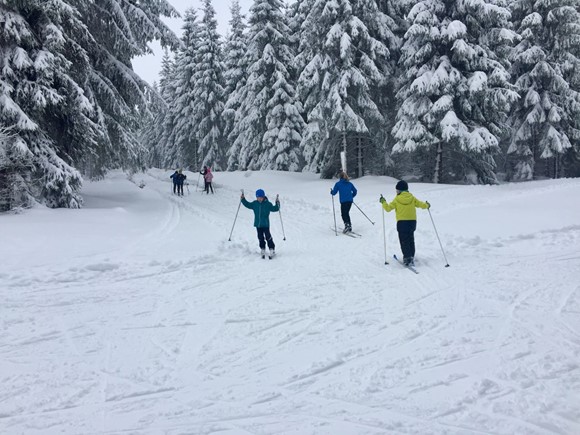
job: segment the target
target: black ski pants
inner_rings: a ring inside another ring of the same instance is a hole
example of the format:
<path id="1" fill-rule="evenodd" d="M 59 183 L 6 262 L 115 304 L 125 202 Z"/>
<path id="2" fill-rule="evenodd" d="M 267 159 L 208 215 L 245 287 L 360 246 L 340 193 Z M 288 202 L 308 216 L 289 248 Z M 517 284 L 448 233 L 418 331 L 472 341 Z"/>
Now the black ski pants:
<path id="1" fill-rule="evenodd" d="M 397 229 L 402 252 L 404 259 L 410 258 L 414 258 L 415 252 L 414 232 L 416 229 L 416 220 L 402 220 L 397 222 Z"/>
<path id="2" fill-rule="evenodd" d="M 341 203 L 341 216 L 345 226 L 351 226 L 351 222 L 349 214 L 351 208 L 353 203 L 351 202 L 345 202 Z"/>
<path id="3" fill-rule="evenodd" d="M 213 195 L 214 191 L 212 186 L 212 182 L 209 182 L 205 181 L 205 186 L 204 190 L 208 195 L 209 193 L 210 188 Z"/>
<path id="4" fill-rule="evenodd" d="M 183 196 L 183 184 L 177 184 L 177 194 Z"/>
<path id="5" fill-rule="evenodd" d="M 275 249 L 275 245 L 272 238 L 269 228 L 270 227 L 257 227 L 257 234 L 258 236 L 260 249 L 265 249 L 267 243 L 268 247 L 273 250 Z"/>

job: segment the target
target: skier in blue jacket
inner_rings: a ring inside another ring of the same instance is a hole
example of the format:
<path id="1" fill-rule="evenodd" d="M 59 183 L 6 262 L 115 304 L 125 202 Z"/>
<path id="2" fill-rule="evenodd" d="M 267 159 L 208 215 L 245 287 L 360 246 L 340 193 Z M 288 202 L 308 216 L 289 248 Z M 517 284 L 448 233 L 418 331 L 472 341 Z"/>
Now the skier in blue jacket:
<path id="1" fill-rule="evenodd" d="M 256 192 L 256 200 L 252 202 L 247 201 L 243 193 L 241 196 L 241 203 L 247 208 L 253 210 L 254 214 L 254 226 L 256 227 L 262 259 L 265 257 L 266 242 L 270 251 L 269 258 L 271 259 L 275 254 L 275 245 L 270 231 L 269 212 L 277 212 L 280 208 L 280 203 L 277 197 L 275 206 L 269 201 L 265 194 L 264 190 L 258 189 Z"/>
<path id="2" fill-rule="evenodd" d="M 353 203 L 354 198 L 357 194 L 357 190 L 353 184 L 349 180 L 349 178 L 345 171 L 339 171 L 339 180 L 331 190 L 330 192 L 333 196 L 339 193 L 339 199 L 341 206 L 341 216 L 345 227 L 342 233 L 347 233 L 352 231 L 352 227 L 349 213 Z"/>

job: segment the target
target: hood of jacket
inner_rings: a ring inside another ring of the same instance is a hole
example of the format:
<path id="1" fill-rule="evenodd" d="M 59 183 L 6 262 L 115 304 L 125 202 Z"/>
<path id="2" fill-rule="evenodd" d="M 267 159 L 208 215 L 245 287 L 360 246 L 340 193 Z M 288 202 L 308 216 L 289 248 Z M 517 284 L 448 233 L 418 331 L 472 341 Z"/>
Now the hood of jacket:
<path id="1" fill-rule="evenodd" d="M 395 200 L 399 203 L 403 205 L 407 205 L 411 204 L 414 200 L 414 196 L 407 191 L 403 191 L 396 196 Z"/>

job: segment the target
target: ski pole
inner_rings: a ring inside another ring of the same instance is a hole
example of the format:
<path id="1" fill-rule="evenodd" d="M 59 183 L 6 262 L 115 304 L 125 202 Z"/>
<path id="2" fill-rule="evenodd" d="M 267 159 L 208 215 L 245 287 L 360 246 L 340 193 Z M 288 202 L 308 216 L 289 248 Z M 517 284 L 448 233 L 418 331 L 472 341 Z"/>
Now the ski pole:
<path id="1" fill-rule="evenodd" d="M 387 265 L 389 264 L 387 260 L 387 251 L 386 238 L 385 219 L 385 211 L 383 207 L 382 208 L 382 203 L 381 201 L 382 217 L 383 231 L 384 245 L 385 265 Z M 383 198 L 383 196 L 381 193 L 381 198 Z"/>
<path id="2" fill-rule="evenodd" d="M 237 219 L 241 204 L 241 199 L 238 206 L 238 207 L 232 227 L 228 241 L 231 241 L 231 236 L 232 236 L 236 221 L 237 221 Z M 241 191 L 242 195 L 244 194 L 243 188 Z"/>
<path id="3" fill-rule="evenodd" d="M 189 183 L 186 183 L 187 190 L 188 192 L 188 197 L 190 193 L 189 187 Z"/>
<path id="4" fill-rule="evenodd" d="M 334 195 L 331 195 L 332 199 L 333 213 L 334 223 L 335 231 L 335 235 L 338 236 L 337 228 L 336 217 L 335 208 L 334 199 Z"/>
<path id="5" fill-rule="evenodd" d="M 446 263 L 445 267 L 449 267 L 450 266 L 446 257 L 443 247 L 436 228 L 432 215 L 430 211 L 430 205 L 428 209 L 428 211 L 437 237 L 443 254 Z"/>
<path id="6" fill-rule="evenodd" d="M 202 173 L 198 172 L 198 178 L 196 184 L 196 192 L 198 191 L 199 183 L 199 179 L 201 174 Z"/>
<path id="7" fill-rule="evenodd" d="M 369 221 L 373 225 L 376 223 L 369 219 L 368 217 L 360 208 L 353 200 L 353 203 L 359 210 Z"/>
<path id="8" fill-rule="evenodd" d="M 284 242 L 286 240 L 284 228 L 283 223 L 282 216 L 280 208 L 279 207 L 279 212 L 281 223 L 282 230 L 283 234 L 283 238 Z M 276 198 L 276 202 L 279 203 L 278 196 L 280 195 L 277 195 Z"/>

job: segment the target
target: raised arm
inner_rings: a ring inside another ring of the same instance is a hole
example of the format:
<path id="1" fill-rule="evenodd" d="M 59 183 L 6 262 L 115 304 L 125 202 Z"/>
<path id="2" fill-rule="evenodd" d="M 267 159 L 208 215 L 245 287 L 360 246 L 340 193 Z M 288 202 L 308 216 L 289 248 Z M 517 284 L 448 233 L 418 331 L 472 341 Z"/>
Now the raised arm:
<path id="1" fill-rule="evenodd" d="M 275 202 L 275 204 L 271 204 L 270 202 L 270 211 L 275 212 L 279 211 L 280 207 L 280 202 L 277 195 Z"/>
<path id="2" fill-rule="evenodd" d="M 247 208 L 249 209 L 253 209 L 253 207 L 252 203 L 248 202 L 245 198 L 243 194 L 242 193 L 241 200 L 242 204 Z"/>
<path id="3" fill-rule="evenodd" d="M 388 203 L 386 199 L 382 196 L 380 198 L 380 202 L 382 206 L 385 211 L 389 212 L 395 209 L 396 207 L 396 203 L 397 202 L 393 201 L 390 203 Z"/>

